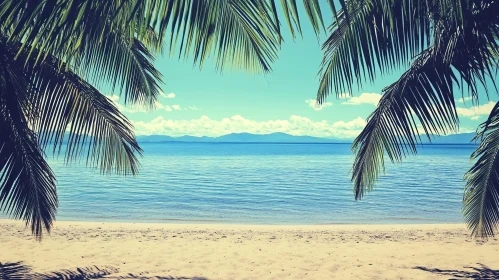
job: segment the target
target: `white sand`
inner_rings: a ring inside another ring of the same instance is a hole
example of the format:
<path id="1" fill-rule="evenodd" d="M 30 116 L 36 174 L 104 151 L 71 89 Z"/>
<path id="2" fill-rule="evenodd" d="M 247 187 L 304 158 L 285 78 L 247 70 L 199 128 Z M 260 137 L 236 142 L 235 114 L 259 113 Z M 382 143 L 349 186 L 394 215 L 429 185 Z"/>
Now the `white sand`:
<path id="1" fill-rule="evenodd" d="M 45 237 L 41 243 L 34 240 L 21 223 L 0 219 L 0 263 L 23 261 L 24 265 L 32 267 L 34 273 L 48 273 L 52 271 L 68 273 L 96 273 L 109 272 L 105 279 L 448 279 L 452 278 L 463 279 L 475 277 L 499 277 L 499 241 L 491 238 L 488 242 L 473 240 L 463 225 L 338 225 L 292 226 L 144 224 L 72 222 L 57 222 L 51 235 Z M 84 272 L 79 272 L 74 269 L 97 266 Z"/>

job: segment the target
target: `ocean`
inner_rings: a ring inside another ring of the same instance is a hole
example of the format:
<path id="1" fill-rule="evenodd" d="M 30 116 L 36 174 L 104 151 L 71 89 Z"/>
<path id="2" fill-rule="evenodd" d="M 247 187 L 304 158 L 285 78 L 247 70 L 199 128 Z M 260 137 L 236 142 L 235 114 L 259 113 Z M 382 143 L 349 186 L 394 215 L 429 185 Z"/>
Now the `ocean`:
<path id="1" fill-rule="evenodd" d="M 401 164 L 386 163 L 386 174 L 381 177 L 374 190 L 361 201 L 355 201 L 350 180 L 353 157 L 349 144 L 272 144 L 226 143 L 143 143 L 144 154 L 140 174 L 136 176 L 101 175 L 98 169 L 87 168 L 82 164 L 65 165 L 62 159 L 49 159 L 58 181 L 59 208 L 56 220 L 188 223 L 286 224 L 371 224 L 414 223 L 459 223 L 463 221 L 461 212 L 464 183 L 463 174 L 472 166 L 469 157 L 475 147 L 471 145 L 428 145 L 420 149 L 418 156 L 410 156 Z"/>

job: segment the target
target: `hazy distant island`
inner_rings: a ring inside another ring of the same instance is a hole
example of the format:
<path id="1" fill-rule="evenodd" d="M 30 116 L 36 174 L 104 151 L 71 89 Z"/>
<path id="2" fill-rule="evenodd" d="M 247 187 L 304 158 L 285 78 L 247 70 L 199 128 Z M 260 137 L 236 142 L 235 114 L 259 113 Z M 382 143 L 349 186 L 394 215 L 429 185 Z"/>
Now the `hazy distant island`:
<path id="1" fill-rule="evenodd" d="M 324 138 L 309 136 L 296 136 L 284 133 L 276 132 L 277 133 L 263 134 L 239 133 L 233 133 L 216 137 L 212 137 L 204 136 L 200 137 L 194 136 L 185 136 L 175 137 L 163 135 L 137 136 L 137 140 L 142 143 L 149 142 L 201 142 L 236 143 L 351 143 L 353 139 L 329 138 Z"/>
<path id="2" fill-rule="evenodd" d="M 138 142 L 146 143 L 159 142 L 187 142 L 226 143 L 342 143 L 346 144 L 354 142 L 353 139 L 345 138 L 325 138 L 309 136 L 296 136 L 285 133 L 277 132 L 276 133 L 264 134 L 240 133 L 233 133 L 216 137 L 212 137 L 204 136 L 200 137 L 196 136 L 185 136 L 175 137 L 164 135 L 137 136 Z M 443 136 L 433 136 L 431 144 L 475 144 L 472 140 L 476 133 L 462 133 Z M 427 138 L 422 136 L 422 140 L 424 144 L 430 144 L 430 143 Z"/>

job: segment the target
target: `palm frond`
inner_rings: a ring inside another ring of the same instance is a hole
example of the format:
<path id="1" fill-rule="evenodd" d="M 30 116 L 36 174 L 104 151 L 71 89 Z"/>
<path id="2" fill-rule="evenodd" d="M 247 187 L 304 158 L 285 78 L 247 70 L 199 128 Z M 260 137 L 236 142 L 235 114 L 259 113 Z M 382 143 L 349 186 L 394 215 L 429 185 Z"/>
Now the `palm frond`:
<path id="1" fill-rule="evenodd" d="M 126 41 L 118 34 L 110 32 L 105 38 L 101 44 L 86 44 L 81 54 L 80 65 L 82 66 L 75 67 L 74 72 L 83 79 L 97 86 L 102 82 L 113 86 L 113 93 L 118 86 L 118 92 L 123 96 L 124 104 L 136 103 L 147 108 L 153 108 L 159 94 L 162 75 L 153 64 L 155 58 L 143 43 L 135 39 L 130 44 Z M 22 59 L 30 59 L 27 55 Z M 69 71 L 69 67 L 62 70 Z M 151 38 L 147 40 L 155 40 L 155 38 Z"/>
<path id="2" fill-rule="evenodd" d="M 86 155 L 88 166 L 99 166 L 102 172 L 108 173 L 112 171 L 122 174 L 137 174 L 139 165 L 136 153 L 140 154 L 141 150 L 136 141 L 131 123 L 127 119 L 112 102 L 94 87 L 69 70 L 59 69 L 59 61 L 49 55 L 43 64 L 30 63 L 24 68 L 30 80 L 30 97 L 36 110 L 29 120 L 34 130 L 38 133 L 40 146 L 44 148 L 49 144 L 53 144 L 54 152 L 58 152 L 65 143 L 66 161 L 70 162 Z M 11 63 L 20 67 L 25 59 L 12 60 Z M 12 49 L 10 53 L 16 51 L 16 44 L 9 44 Z"/>
<path id="3" fill-rule="evenodd" d="M 55 178 L 51 169 L 45 160 L 43 151 L 39 147 L 37 136 L 29 127 L 26 108 L 31 106 L 25 106 L 29 103 L 28 84 L 23 69 L 12 63 L 4 44 L 0 43 L 0 132 L 0 181 L 0 210 L 4 211 L 16 219 L 23 219 L 37 238 L 42 238 L 43 229 L 49 231 L 54 220 L 58 203 L 56 192 Z"/>
<path id="4" fill-rule="evenodd" d="M 361 199 L 366 191 L 370 191 L 384 166 L 384 154 L 386 153 L 391 161 L 400 161 L 408 154 L 417 153 L 417 144 L 421 141 L 420 136 L 419 125 L 428 137 L 432 134 L 439 134 L 457 130 L 458 120 L 454 100 L 452 84 L 456 79 L 449 64 L 441 63 L 433 57 L 435 49 L 428 49 L 415 61 L 410 69 L 404 73 L 399 80 L 384 90 L 384 94 L 379 103 L 377 108 L 370 116 L 367 121 L 367 125 L 353 143 L 352 149 L 356 154 L 353 169 L 352 181 L 354 182 L 354 191 L 356 199 Z"/>
<path id="5" fill-rule="evenodd" d="M 449 16 L 455 21 L 451 25 L 456 26 L 462 23 L 455 15 L 461 12 L 460 2 L 452 0 L 425 0 L 421 1 L 407 0 L 353 0 L 346 3 L 337 13 L 337 19 L 330 28 L 332 33 L 323 45 L 324 54 L 319 73 L 321 79 L 317 95 L 317 100 L 320 104 L 333 90 L 338 96 L 346 92 L 351 93 L 353 85 L 362 86 L 363 81 L 373 82 L 378 72 L 383 75 L 391 72 L 395 69 L 405 66 L 424 50 L 430 46 L 433 33 L 433 26 L 436 18 L 441 18 L 445 9 L 446 20 Z"/>
<path id="6" fill-rule="evenodd" d="M 159 52 L 162 46 L 159 36 L 150 25 L 142 31 L 142 24 L 130 21 L 127 25 L 124 16 L 129 16 L 129 1 L 81 1 L 65 0 L 61 1 L 40 1 L 35 4 L 31 2 L 22 5 L 8 1 L 2 3 L 0 7 L 0 18 L 5 19 L 4 25 L 12 27 L 7 34 L 11 42 L 22 41 L 17 57 L 22 56 L 27 60 L 34 61 L 38 64 L 44 61 L 49 54 L 59 59 L 61 68 L 64 63 L 66 70 L 70 69 L 78 75 L 95 85 L 99 85 L 104 82 L 120 89 L 120 94 L 124 95 L 125 102 L 138 103 L 148 106 L 154 105 L 159 89 L 158 85 L 161 81 L 161 75 L 152 64 L 154 57 L 151 51 Z M 143 41 L 136 39 L 139 35 Z"/>
<path id="7" fill-rule="evenodd" d="M 270 62 L 275 59 L 278 43 L 278 36 L 271 30 L 275 29 L 268 3 L 262 0 L 253 1 L 201 0 L 174 0 L 170 1 L 152 0 L 144 1 L 140 0 L 80 1 L 68 0 L 54 1 L 42 0 L 35 4 L 29 1 L 20 5 L 18 1 L 7 0 L 0 5 L 0 18 L 5 26 L 11 26 L 9 36 L 10 40 L 22 40 L 25 48 L 51 54 L 70 66 L 80 63 L 79 59 L 82 55 L 90 56 L 85 61 L 92 61 L 90 55 L 81 51 L 87 46 L 96 46 L 104 42 L 110 33 L 121 34 L 126 42 L 130 43 L 136 39 L 140 41 L 150 41 L 150 30 L 159 31 L 158 44 L 164 40 L 166 35 L 170 36 L 170 50 L 178 49 L 180 53 L 192 54 L 184 50 L 191 50 L 196 62 L 202 63 L 210 53 L 216 55 L 220 66 L 230 62 L 232 66 L 253 71 L 268 71 Z M 100 64 L 107 56 L 104 52 L 96 63 Z M 180 43 L 176 42 L 181 38 Z"/>
<path id="8" fill-rule="evenodd" d="M 49 231 L 55 216 L 57 205 L 57 200 L 54 175 L 44 159 L 44 148 L 53 143 L 54 152 L 60 152 L 61 147 L 65 147 L 65 157 L 67 162 L 86 157 L 88 166 L 99 166 L 102 172 L 137 173 L 139 164 L 136 155 L 142 152 L 136 141 L 131 123 L 119 111 L 115 105 L 95 88 L 75 74 L 64 67 L 60 68 L 61 62 L 48 54 L 43 64 L 37 63 L 22 52 L 17 59 L 12 58 L 18 52 L 20 44 L 13 42 L 8 43 L 0 36 L 1 59 L 0 88 L 0 128 L 3 132 L 0 137 L 0 208 L 18 219 L 24 219 L 37 237 L 41 238 L 43 229 Z"/>
<path id="9" fill-rule="evenodd" d="M 179 50 L 179 55 L 187 58 L 192 55 L 194 62 L 202 66 L 207 58 L 212 55 L 216 57 L 218 69 L 223 70 L 228 67 L 235 69 L 243 69 L 253 72 L 268 72 L 271 68 L 271 64 L 277 57 L 279 42 L 277 35 L 273 31 L 275 27 L 267 3 L 261 0 L 253 1 L 228 1 L 224 0 L 204 1 L 193 1 L 183 1 L 179 5 L 176 0 L 167 5 L 169 9 L 171 4 L 172 12 L 162 19 L 166 22 L 171 22 L 171 28 L 170 51 Z"/>
<path id="10" fill-rule="evenodd" d="M 281 10 L 284 15 L 285 20 L 289 30 L 293 38 L 295 38 L 297 34 L 302 35 L 302 31 L 300 17 L 298 10 L 298 5 L 296 0 L 280 0 L 280 4 Z M 311 24 L 313 29 L 317 36 L 320 34 L 321 30 L 325 30 L 324 22 L 321 9 L 320 4 L 318 0 L 303 0 L 303 5 L 307 16 Z M 277 29 L 279 35 L 282 36 L 280 26 L 280 21 L 276 3 L 276 0 L 269 0 L 272 9 L 272 13 Z M 330 1 L 331 8 L 334 12 L 335 9 L 335 5 L 333 1 Z"/>
<path id="11" fill-rule="evenodd" d="M 85 0 L 81 1 L 69 0 L 52 1 L 48 0 L 32 1 L 5 0 L 0 5 L 0 22 L 8 31 L 10 40 L 23 42 L 23 50 L 37 50 L 39 54 L 51 54 L 68 66 L 81 65 L 80 58 L 88 62 L 95 53 L 84 53 L 86 46 L 97 46 L 106 41 L 109 34 L 121 34 L 123 40 L 130 44 L 135 40 L 142 42 L 150 50 L 155 52 L 161 49 L 162 42 L 168 42 L 170 52 L 178 51 L 188 56 L 193 55 L 195 62 L 202 66 L 206 58 L 212 55 L 216 57 L 217 65 L 220 70 L 229 66 L 254 72 L 265 72 L 270 70 L 270 65 L 276 58 L 278 48 L 282 39 L 279 14 L 274 0 L 255 0 L 251 1 L 235 0 L 122 0 L 97 1 Z M 296 0 L 280 0 L 280 6 L 293 37 L 298 33 L 301 34 L 301 23 Z M 319 0 L 304 0 L 302 4 L 316 35 L 325 27 Z M 95 61 L 96 65 L 102 64 L 102 60 L 114 49 L 103 49 L 100 57 Z M 335 13 L 335 2 L 330 0 L 329 5 Z M 157 37 L 151 36 L 151 31 L 158 31 Z M 346 5 L 344 1 L 340 1 L 341 6 Z M 83 77 L 82 72 L 75 73 Z M 98 71 L 98 67 L 94 67 L 94 71 Z M 44 59 L 38 55 L 37 59 Z"/>
<path id="12" fill-rule="evenodd" d="M 499 122 L 499 103 L 496 103 L 487 120 L 480 127 L 474 140 L 479 140 L 480 144 L 471 157 L 475 162 L 471 169 L 465 174 L 466 186 L 463 201 L 464 201 L 463 212 L 465 219 L 474 236 L 485 238 L 489 236 L 493 236 L 497 231 L 499 224 Z"/>
<path id="13" fill-rule="evenodd" d="M 354 142 L 353 149 L 357 154 L 354 164 L 352 177 L 356 198 L 361 199 L 366 190 L 370 190 L 377 179 L 381 170 L 384 166 L 384 153 L 388 154 L 391 161 L 401 161 L 407 153 L 417 153 L 416 145 L 420 140 L 420 128 L 431 142 L 430 134 L 437 135 L 458 130 L 458 119 L 455 109 L 453 86 L 467 86 L 474 99 L 478 101 L 478 86 L 487 89 L 487 80 L 495 81 L 491 67 L 494 63 L 495 54 L 499 48 L 496 42 L 489 40 L 499 34 L 499 27 L 491 22 L 498 22 L 498 17 L 494 10 L 499 3 L 494 3 L 488 9 L 466 13 L 462 16 L 464 24 L 460 26 L 446 25 L 442 22 L 438 22 L 433 28 L 433 45 L 415 60 L 410 69 L 404 73 L 399 80 L 384 90 L 384 95 L 380 101 L 378 107 L 370 117 L 365 128 Z M 483 25 L 483 28 L 476 28 L 477 25 Z"/>

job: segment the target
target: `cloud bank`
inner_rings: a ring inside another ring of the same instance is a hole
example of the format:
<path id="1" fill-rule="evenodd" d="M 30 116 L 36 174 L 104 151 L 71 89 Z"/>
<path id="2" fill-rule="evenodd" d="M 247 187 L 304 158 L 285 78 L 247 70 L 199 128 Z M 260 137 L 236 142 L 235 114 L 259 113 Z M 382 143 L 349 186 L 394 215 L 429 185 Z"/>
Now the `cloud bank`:
<path id="1" fill-rule="evenodd" d="M 468 108 L 457 107 L 456 110 L 459 116 L 463 117 L 467 117 L 473 120 L 477 120 L 482 116 L 488 116 L 492 110 L 495 105 L 495 102 L 489 101 L 489 103 L 483 105 L 475 106 Z"/>
<path id="2" fill-rule="evenodd" d="M 203 116 L 198 119 L 188 120 L 176 120 L 166 119 L 161 116 L 154 119 L 148 122 L 140 121 L 132 121 L 137 135 L 158 135 L 181 136 L 185 135 L 200 136 L 208 136 L 215 137 L 232 133 L 240 133 L 245 132 L 257 134 L 266 134 L 276 132 L 281 132 L 299 136 L 303 135 L 321 137 L 352 138 L 358 135 L 365 125 L 366 121 L 360 117 L 347 122 L 341 121 L 330 123 L 326 121 L 314 121 L 309 118 L 293 115 L 289 119 L 279 120 L 258 121 L 247 119 L 239 115 L 235 115 L 229 118 L 224 118 L 220 120 L 215 120 L 211 119 L 207 116 Z"/>

